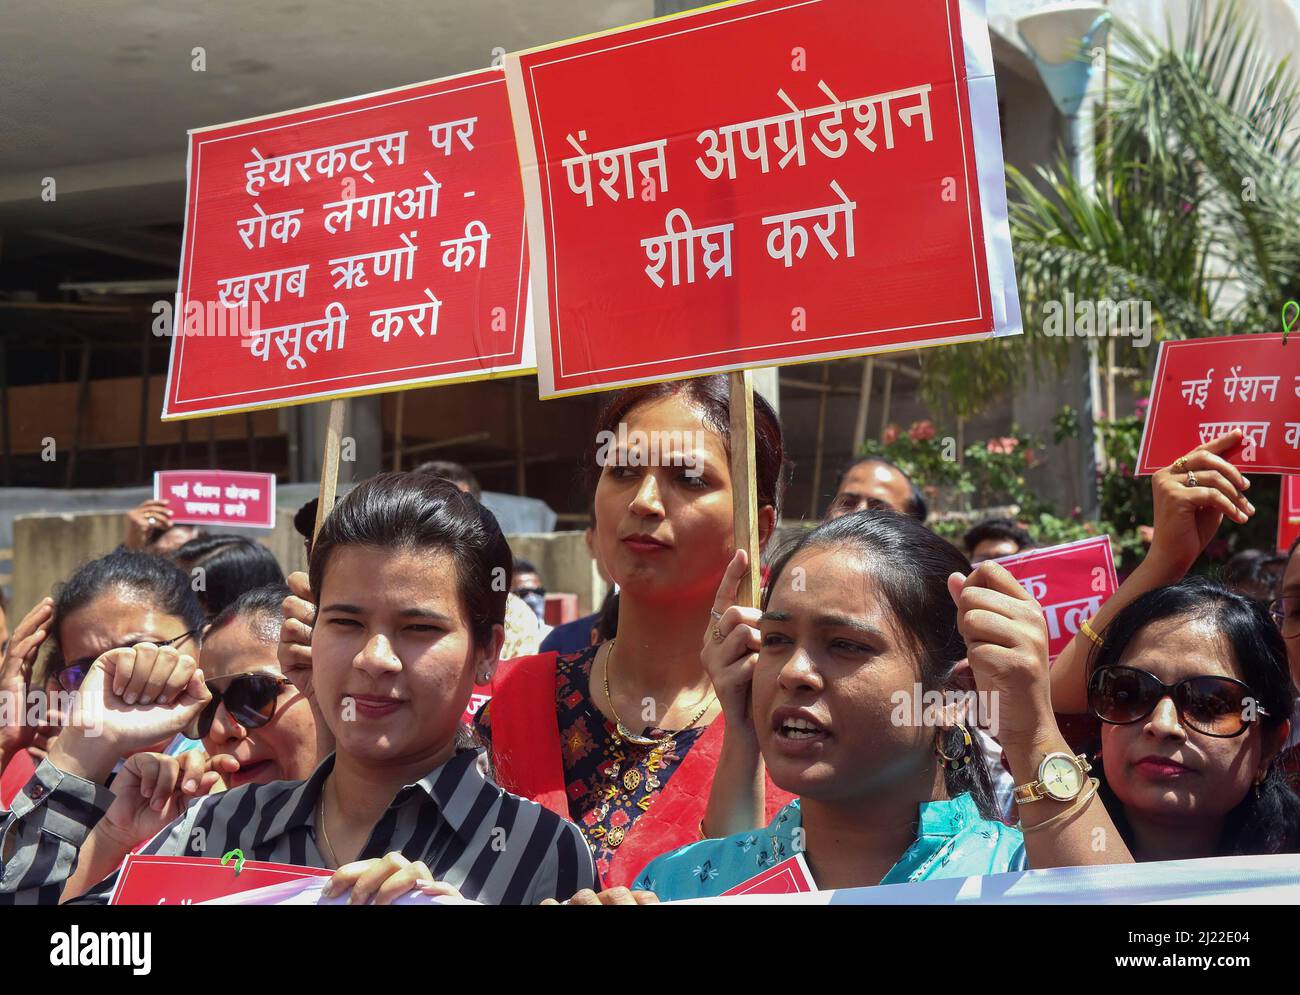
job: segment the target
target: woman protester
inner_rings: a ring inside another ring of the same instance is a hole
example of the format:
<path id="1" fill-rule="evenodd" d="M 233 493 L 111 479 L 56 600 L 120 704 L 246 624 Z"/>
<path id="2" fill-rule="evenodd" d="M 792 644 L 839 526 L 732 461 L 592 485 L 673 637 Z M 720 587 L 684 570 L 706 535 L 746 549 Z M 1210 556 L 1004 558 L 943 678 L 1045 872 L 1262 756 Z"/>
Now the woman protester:
<path id="1" fill-rule="evenodd" d="M 425 888 L 490 903 L 532 904 L 547 898 L 566 898 L 596 881 L 589 851 L 576 828 L 534 803 L 505 792 L 488 777 L 482 751 L 465 742 L 460 719 L 474 681 L 490 679 L 503 638 L 506 586 L 493 581 L 509 577 L 511 553 L 493 515 L 450 483 L 418 474 L 383 474 L 359 484 L 334 508 L 312 549 L 311 597 L 319 609 L 312 637 L 311 693 L 337 747 L 306 780 L 252 783 L 197 799 L 140 851 L 147 854 L 219 857 L 238 847 L 247 858 L 330 868 L 381 858 L 415 867 Z M 3 879 L 23 882 L 19 900 L 63 886 L 67 867 L 39 869 L 27 863 Z M 20 853 L 35 854 L 44 826 L 26 802 L 4 827 L 21 841 Z M 191 724 L 209 701 L 210 692 L 201 682 L 192 702 L 172 710 L 176 729 Z M 107 807 L 100 797 L 89 797 L 66 815 L 87 831 Z M 42 810 L 66 808 L 60 782 L 41 797 Z M 133 708 L 115 696 L 106 705 L 108 728 Z M 83 899 L 103 902 L 114 883 L 111 877 L 93 888 Z M 74 736 L 83 750 L 94 751 L 97 738 Z"/>
<path id="2" fill-rule="evenodd" d="M 205 619 L 185 573 L 161 556 L 119 549 L 81 566 L 50 598 L 43 599 L 17 626 L 0 670 L 0 683 L 13 701 L 38 703 L 17 715 L 24 721 L 12 724 L 0 723 L 0 764 L 8 762 L 0 798 L 6 804 L 26 782 L 60 730 L 68 700 L 76 693 L 94 661 L 111 649 L 143 644 L 160 648 L 173 647 L 195 657 Z M 142 744 L 142 748 L 171 753 L 182 752 L 196 744 L 186 738 L 170 736 L 158 743 Z M 146 674 L 127 692 L 134 697 L 144 695 Z M 44 644 L 50 643 L 45 659 L 37 666 L 38 657 Z"/>
<path id="3" fill-rule="evenodd" d="M 193 586 L 208 618 L 213 618 L 236 599 L 243 592 L 268 585 L 282 585 L 285 581 L 284 575 L 274 555 L 266 546 L 245 537 L 232 535 L 200 536 L 182 545 L 173 555 L 173 561 L 191 576 Z"/>
<path id="4" fill-rule="evenodd" d="M 774 566 L 761 613 L 733 606 L 723 610 L 712 639 L 713 669 L 733 669 L 740 684 L 752 684 L 752 730 L 773 782 L 799 798 L 781 809 L 767 827 L 695 843 L 651 861 L 633 886 L 665 900 L 715 896 L 802 852 L 819 889 L 840 888 L 1129 859 L 1088 775 L 1088 759 L 1072 754 L 1056 726 L 1049 695 L 1046 630 L 1040 607 L 1002 566 L 990 561 L 973 570 L 960 552 L 910 518 L 889 512 L 863 512 L 831 520 L 806 536 Z M 998 733 L 1021 799 L 1019 829 L 998 822 L 988 774 L 963 718 L 973 690 L 980 705 L 997 700 Z M 1116 842 L 1103 854 L 1092 847 L 1098 830 Z M 734 588 L 734 570 L 718 593 L 721 603 Z"/>
<path id="5" fill-rule="evenodd" d="M 1217 856 L 1294 852 L 1300 848 L 1300 801 L 1287 785 L 1278 758 L 1288 739 L 1295 692 L 1288 669 L 1283 637 L 1260 603 L 1195 577 L 1142 595 L 1112 618 L 1103 644 L 1093 653 L 1088 689 L 1090 709 L 1102 722 L 1100 778 L 1102 798 L 1134 858 L 1144 861 Z"/>
<path id="6" fill-rule="evenodd" d="M 1300 538 L 1290 548 L 1276 598 L 1269 604 L 1270 614 L 1281 632 L 1286 649 L 1290 674 L 1294 685 L 1300 689 Z M 1300 698 L 1297 698 L 1291 714 L 1291 733 L 1284 747 L 1280 763 L 1291 789 L 1300 792 Z"/>
<path id="7" fill-rule="evenodd" d="M 189 751 L 174 758 L 148 752 L 132 756 L 112 784 L 115 800 L 82 847 L 77 867 L 64 892 L 69 897 L 78 895 L 114 871 L 129 852 L 149 840 L 176 817 L 192 798 L 244 784 L 306 779 L 316 765 L 315 721 L 304 697 L 280 672 L 276 651 L 287 587 L 267 586 L 247 591 L 224 609 L 205 630 L 200 661 L 211 698 L 186 732 L 202 741 L 203 749 Z"/>
<path id="8" fill-rule="evenodd" d="M 1057 713 L 1078 714 L 1088 711 L 1087 688 L 1089 659 L 1094 647 L 1104 641 L 1105 629 L 1123 608 L 1145 593 L 1181 580 L 1216 534 L 1225 517 L 1239 524 L 1247 522 L 1256 510 L 1245 494 L 1251 483 L 1226 457 L 1242 442 L 1242 431 L 1235 430 L 1203 444 L 1151 477 L 1155 521 L 1151 547 L 1142 561 L 1091 619 L 1087 619 L 1053 664 L 1051 675 L 1052 700 Z"/>
<path id="9" fill-rule="evenodd" d="M 543 654 L 506 663 L 494 682 L 492 699 L 476 716 L 475 728 L 490 744 L 501 783 L 575 821 L 589 841 L 605 886 L 626 886 L 650 856 L 707 834 L 721 834 L 765 818 L 761 761 L 750 739 L 724 736 L 724 722 L 744 712 L 727 708 L 727 688 L 716 686 L 701 663 L 698 639 L 709 628 L 712 597 L 734 551 L 728 386 L 724 377 L 714 376 L 630 389 L 613 394 L 600 414 L 589 464 L 595 492 L 594 554 L 620 589 L 616 633 L 608 641 L 572 655 Z M 755 444 L 759 542 L 765 545 L 777 520 L 787 470 L 779 422 L 769 404 L 755 396 Z M 725 803 L 709 810 L 710 785 L 725 784 Z M 772 811 L 787 799 L 774 787 L 769 788 Z"/>

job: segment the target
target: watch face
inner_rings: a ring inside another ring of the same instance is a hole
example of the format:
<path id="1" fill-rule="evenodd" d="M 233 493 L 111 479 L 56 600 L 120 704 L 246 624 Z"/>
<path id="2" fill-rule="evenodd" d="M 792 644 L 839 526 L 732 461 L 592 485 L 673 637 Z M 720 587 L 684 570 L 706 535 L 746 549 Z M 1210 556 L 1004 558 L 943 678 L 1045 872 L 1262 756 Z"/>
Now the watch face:
<path id="1" fill-rule="evenodd" d="M 1054 756 L 1045 760 L 1042 767 L 1041 776 L 1043 790 L 1053 799 L 1065 801 L 1075 798 L 1082 788 L 1083 776 L 1074 760 L 1061 756 Z"/>

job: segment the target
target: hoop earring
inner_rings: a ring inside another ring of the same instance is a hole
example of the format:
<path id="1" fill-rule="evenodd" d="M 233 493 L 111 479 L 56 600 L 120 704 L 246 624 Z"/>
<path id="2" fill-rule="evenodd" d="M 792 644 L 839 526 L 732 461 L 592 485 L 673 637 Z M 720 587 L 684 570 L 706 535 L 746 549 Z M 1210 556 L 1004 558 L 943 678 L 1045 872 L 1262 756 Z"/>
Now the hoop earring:
<path id="1" fill-rule="evenodd" d="M 973 747 L 972 738 L 969 731 L 965 725 L 957 723 L 955 727 L 962 737 L 961 749 L 956 755 L 950 756 L 944 753 L 942 747 L 943 733 L 942 729 L 936 738 L 935 751 L 939 758 L 940 766 L 946 769 L 950 766 L 956 767 L 968 765 L 972 762 Z"/>

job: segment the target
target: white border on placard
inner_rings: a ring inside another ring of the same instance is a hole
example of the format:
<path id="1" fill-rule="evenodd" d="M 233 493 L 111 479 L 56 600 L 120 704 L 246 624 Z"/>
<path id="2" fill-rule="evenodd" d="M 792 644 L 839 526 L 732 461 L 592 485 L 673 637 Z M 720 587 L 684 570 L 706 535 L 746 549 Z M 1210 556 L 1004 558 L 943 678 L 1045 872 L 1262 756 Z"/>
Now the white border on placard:
<path id="1" fill-rule="evenodd" d="M 992 331 L 961 334 L 911 345 L 889 344 L 876 347 L 864 346 L 751 363 L 752 368 L 800 363 L 951 344 L 1023 333 L 1011 246 L 996 91 L 984 0 L 960 0 L 963 46 L 979 196 L 984 225 L 984 245 L 994 326 Z M 526 213 L 530 235 L 531 272 L 539 275 L 533 292 L 557 292 L 549 273 L 539 163 L 528 107 L 528 88 L 535 95 L 533 77 L 537 69 L 553 63 L 532 65 L 526 82 L 517 55 L 508 56 L 505 67 L 525 194 Z M 663 376 L 634 377 L 607 383 L 557 390 L 554 381 L 549 299 L 534 302 L 540 397 L 547 398 L 585 393 L 667 378 Z M 843 333 L 814 339 L 748 345 L 668 360 L 673 363 L 696 358 L 703 359 L 797 344 L 880 334 L 916 327 L 936 327 L 972 318 Z M 619 367 L 576 371 L 561 370 L 562 377 L 665 364 L 661 359 Z M 673 376 L 691 376 L 732 370 L 736 365 L 722 362 Z M 764 16 L 823 0 L 798 0 L 789 4 L 742 17 Z M 720 26 L 739 18 L 683 29 L 687 31 Z M 967 202 L 969 210 L 973 197 L 967 175 Z M 659 36 L 625 44 L 638 44 L 668 36 Z M 951 10 L 944 2 L 951 32 Z M 954 65 L 954 85 L 961 85 Z"/>
<path id="2" fill-rule="evenodd" d="M 489 67 L 447 77 L 212 126 L 189 131 L 186 164 L 186 209 L 184 217 L 180 276 L 186 277 L 183 287 L 179 275 L 173 315 L 172 340 L 160 419 L 200 417 L 234 411 L 251 411 L 305 403 L 315 400 L 388 392 L 408 387 L 506 377 L 533 372 L 536 352 L 528 340 L 532 330 L 527 316 L 531 305 L 531 288 L 518 287 L 517 298 L 524 302 L 522 324 L 518 306 L 512 322 L 512 342 L 508 351 L 483 355 L 467 356 L 437 362 L 298 382 L 248 390 L 181 398 L 179 392 L 185 345 L 183 303 L 189 299 L 189 279 L 192 275 L 191 212 L 197 219 L 199 182 L 204 141 L 200 138 L 197 160 L 195 156 L 195 136 L 261 121 L 275 121 L 289 115 L 324 109 L 386 95 L 408 93 L 414 89 L 487 73 L 501 73 L 500 77 L 359 108 L 261 129 L 270 131 L 382 108 L 504 82 L 504 74 L 500 67 Z M 234 399 L 292 388 L 383 376 L 464 363 L 473 359 L 486 360 L 513 355 L 521 333 L 524 337 L 520 363 L 498 364 L 443 375 L 433 374 L 332 389 L 327 387 L 290 398 L 267 398 L 239 401 Z M 186 405 L 219 400 L 231 402 L 214 407 L 177 412 L 172 405 Z M 528 240 L 526 230 L 521 237 L 520 278 L 528 258 Z M 212 139 L 212 143 L 245 138 L 258 131 L 243 131 L 238 134 Z"/>

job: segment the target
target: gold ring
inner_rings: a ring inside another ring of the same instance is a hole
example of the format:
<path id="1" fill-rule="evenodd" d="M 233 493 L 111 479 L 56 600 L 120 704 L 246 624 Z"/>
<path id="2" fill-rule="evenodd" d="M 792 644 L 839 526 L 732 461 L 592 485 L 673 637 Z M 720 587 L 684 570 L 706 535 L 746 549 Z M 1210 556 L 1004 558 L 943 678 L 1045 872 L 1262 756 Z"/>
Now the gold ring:
<path id="1" fill-rule="evenodd" d="M 723 641 L 724 637 L 716 623 L 712 628 L 712 635 L 715 641 L 719 643 Z"/>
<path id="2" fill-rule="evenodd" d="M 1173 469 L 1179 474 L 1187 472 L 1186 460 L 1186 456 L 1180 456 L 1173 464 Z"/>
<path id="3" fill-rule="evenodd" d="M 1195 473 L 1189 469 L 1187 472 L 1186 487 L 1197 487 L 1197 481 Z"/>

